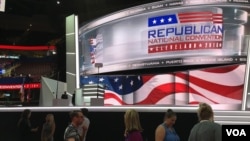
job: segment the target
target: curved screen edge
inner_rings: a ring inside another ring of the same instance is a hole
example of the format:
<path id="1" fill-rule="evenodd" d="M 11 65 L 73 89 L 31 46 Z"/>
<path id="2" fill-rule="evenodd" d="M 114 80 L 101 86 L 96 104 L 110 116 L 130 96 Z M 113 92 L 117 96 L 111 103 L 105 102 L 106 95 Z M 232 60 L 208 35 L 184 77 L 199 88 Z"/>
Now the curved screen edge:
<path id="1" fill-rule="evenodd" d="M 248 29 L 249 23 L 247 19 L 250 11 L 250 7 L 241 3 L 235 4 L 230 3 L 214 2 L 197 6 L 189 1 L 184 1 L 180 3 L 177 1 L 161 1 L 159 2 L 147 4 L 130 8 L 105 16 L 82 27 L 79 31 L 79 52 L 80 74 L 92 74 L 117 71 L 130 70 L 148 68 L 167 67 L 189 65 L 220 64 L 235 64 L 246 63 L 246 52 L 249 41 Z M 103 64 L 99 67 L 94 64 Z M 191 4 L 193 6 L 184 7 Z"/>

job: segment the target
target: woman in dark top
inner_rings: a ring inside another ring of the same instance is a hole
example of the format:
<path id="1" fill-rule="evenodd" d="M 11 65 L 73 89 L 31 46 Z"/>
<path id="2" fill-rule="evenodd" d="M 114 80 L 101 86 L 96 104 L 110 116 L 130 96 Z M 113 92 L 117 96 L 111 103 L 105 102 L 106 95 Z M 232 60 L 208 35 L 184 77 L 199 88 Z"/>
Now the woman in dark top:
<path id="1" fill-rule="evenodd" d="M 125 141 L 143 141 L 143 139 L 141 133 L 143 129 L 142 128 L 140 122 L 139 115 L 134 109 L 131 109 L 127 110 L 124 116 L 125 127 L 125 131 L 124 135 L 125 137 Z"/>
<path id="2" fill-rule="evenodd" d="M 29 109 L 25 109 L 22 114 L 21 117 L 18 122 L 18 127 L 20 135 L 20 141 L 29 141 L 31 140 L 32 132 L 36 132 L 38 131 L 38 127 L 36 128 L 32 128 L 31 124 L 29 119 L 31 115 L 31 111 Z"/>

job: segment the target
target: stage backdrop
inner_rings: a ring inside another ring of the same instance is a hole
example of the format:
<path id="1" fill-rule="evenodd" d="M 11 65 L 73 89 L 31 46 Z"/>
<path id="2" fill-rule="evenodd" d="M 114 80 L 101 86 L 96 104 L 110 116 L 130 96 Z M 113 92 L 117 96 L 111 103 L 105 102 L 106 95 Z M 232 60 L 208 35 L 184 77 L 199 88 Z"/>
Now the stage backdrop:
<path id="1" fill-rule="evenodd" d="M 198 70 L 194 70 L 162 74 L 134 75 L 104 75 L 98 76 L 90 75 L 81 77 L 81 85 L 83 86 L 87 84 L 102 84 L 105 86 L 104 103 L 106 105 L 159 105 L 164 106 L 168 105 L 175 106 L 190 106 L 195 105 L 200 102 L 205 102 L 210 104 L 214 104 L 223 106 L 222 110 L 223 109 L 233 110 L 240 109 L 242 101 L 242 97 L 244 84 L 244 80 L 245 65 L 232 65 L 228 66 L 204 69 Z"/>
<path id="2" fill-rule="evenodd" d="M 245 96 L 243 96 L 245 72 L 249 42 L 250 23 L 249 21 L 250 3 L 245 1 L 205 0 L 176 0 L 172 1 L 161 1 L 133 7 L 107 15 L 82 26 L 79 30 L 79 72 L 81 77 L 80 82 L 82 87 L 86 84 L 102 84 L 105 86 L 104 105 L 163 105 L 180 106 L 178 105 L 190 106 L 195 105 L 200 102 L 205 102 L 216 105 L 224 110 L 240 110 Z M 183 69 L 186 66 L 199 66 L 200 69 L 192 70 L 186 69 L 176 72 L 170 72 L 159 74 L 145 74 L 110 76 L 92 76 L 92 74 L 108 73 L 112 72 L 140 70 L 168 68 L 177 68 L 181 66 Z M 203 68 L 209 65 L 216 65 L 219 67 L 213 68 Z"/>
<path id="3" fill-rule="evenodd" d="M 124 70 L 130 70 L 148 68 L 164 67 L 190 65 L 219 64 L 246 63 L 246 54 L 249 43 L 250 22 L 248 20 L 250 10 L 249 3 L 231 2 L 226 2 L 215 0 L 201 0 L 197 1 L 185 0 L 162 1 L 134 7 L 113 13 L 95 20 L 83 26 L 79 30 L 79 52 L 80 74 L 93 74 L 105 72 L 110 72 Z M 103 65 L 96 65 L 97 63 Z"/>

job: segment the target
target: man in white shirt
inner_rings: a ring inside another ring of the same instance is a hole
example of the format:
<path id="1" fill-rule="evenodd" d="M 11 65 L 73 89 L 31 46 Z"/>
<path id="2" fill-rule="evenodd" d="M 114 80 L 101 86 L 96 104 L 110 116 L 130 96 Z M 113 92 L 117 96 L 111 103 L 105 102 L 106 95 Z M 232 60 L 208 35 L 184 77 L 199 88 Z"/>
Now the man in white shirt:
<path id="1" fill-rule="evenodd" d="M 88 129 L 89 129 L 90 121 L 88 117 L 88 109 L 87 108 L 83 108 L 81 109 L 80 109 L 84 116 L 84 120 L 80 126 L 78 128 L 78 132 L 81 136 L 82 141 L 86 141 L 86 137 Z"/>

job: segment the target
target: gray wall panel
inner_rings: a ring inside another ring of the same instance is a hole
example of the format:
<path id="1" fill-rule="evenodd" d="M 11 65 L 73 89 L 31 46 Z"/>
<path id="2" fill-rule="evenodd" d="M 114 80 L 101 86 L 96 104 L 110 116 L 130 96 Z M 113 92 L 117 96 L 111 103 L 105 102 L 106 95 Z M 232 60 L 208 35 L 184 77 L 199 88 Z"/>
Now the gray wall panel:
<path id="1" fill-rule="evenodd" d="M 67 58 L 66 61 L 66 68 L 67 72 L 69 72 L 75 74 L 76 72 L 76 66 L 75 68 L 76 64 L 76 61 L 75 56 L 76 58 L 75 54 L 67 54 L 66 57 Z"/>
<path id="2" fill-rule="evenodd" d="M 66 55 L 66 78 L 67 88 L 67 92 L 72 94 L 75 91 L 77 83 L 76 72 L 76 48 L 78 48 L 77 44 L 78 40 L 77 40 L 75 35 L 78 34 L 78 31 L 74 31 L 78 28 L 77 17 L 76 15 L 71 15 L 67 17 L 66 18 Z"/>
<path id="3" fill-rule="evenodd" d="M 75 41 L 75 33 L 73 34 L 66 35 L 66 52 L 69 53 L 75 53 L 75 44 L 76 46 Z"/>
<path id="4" fill-rule="evenodd" d="M 66 75 L 67 83 L 67 91 L 72 94 L 75 90 L 76 86 L 75 88 L 76 84 L 76 79 L 75 75 L 72 75 L 67 73 Z"/>
<path id="5" fill-rule="evenodd" d="M 75 32 L 75 29 L 71 27 L 74 27 L 75 25 L 75 15 L 71 15 L 67 17 L 66 18 L 66 34 L 73 33 Z"/>

